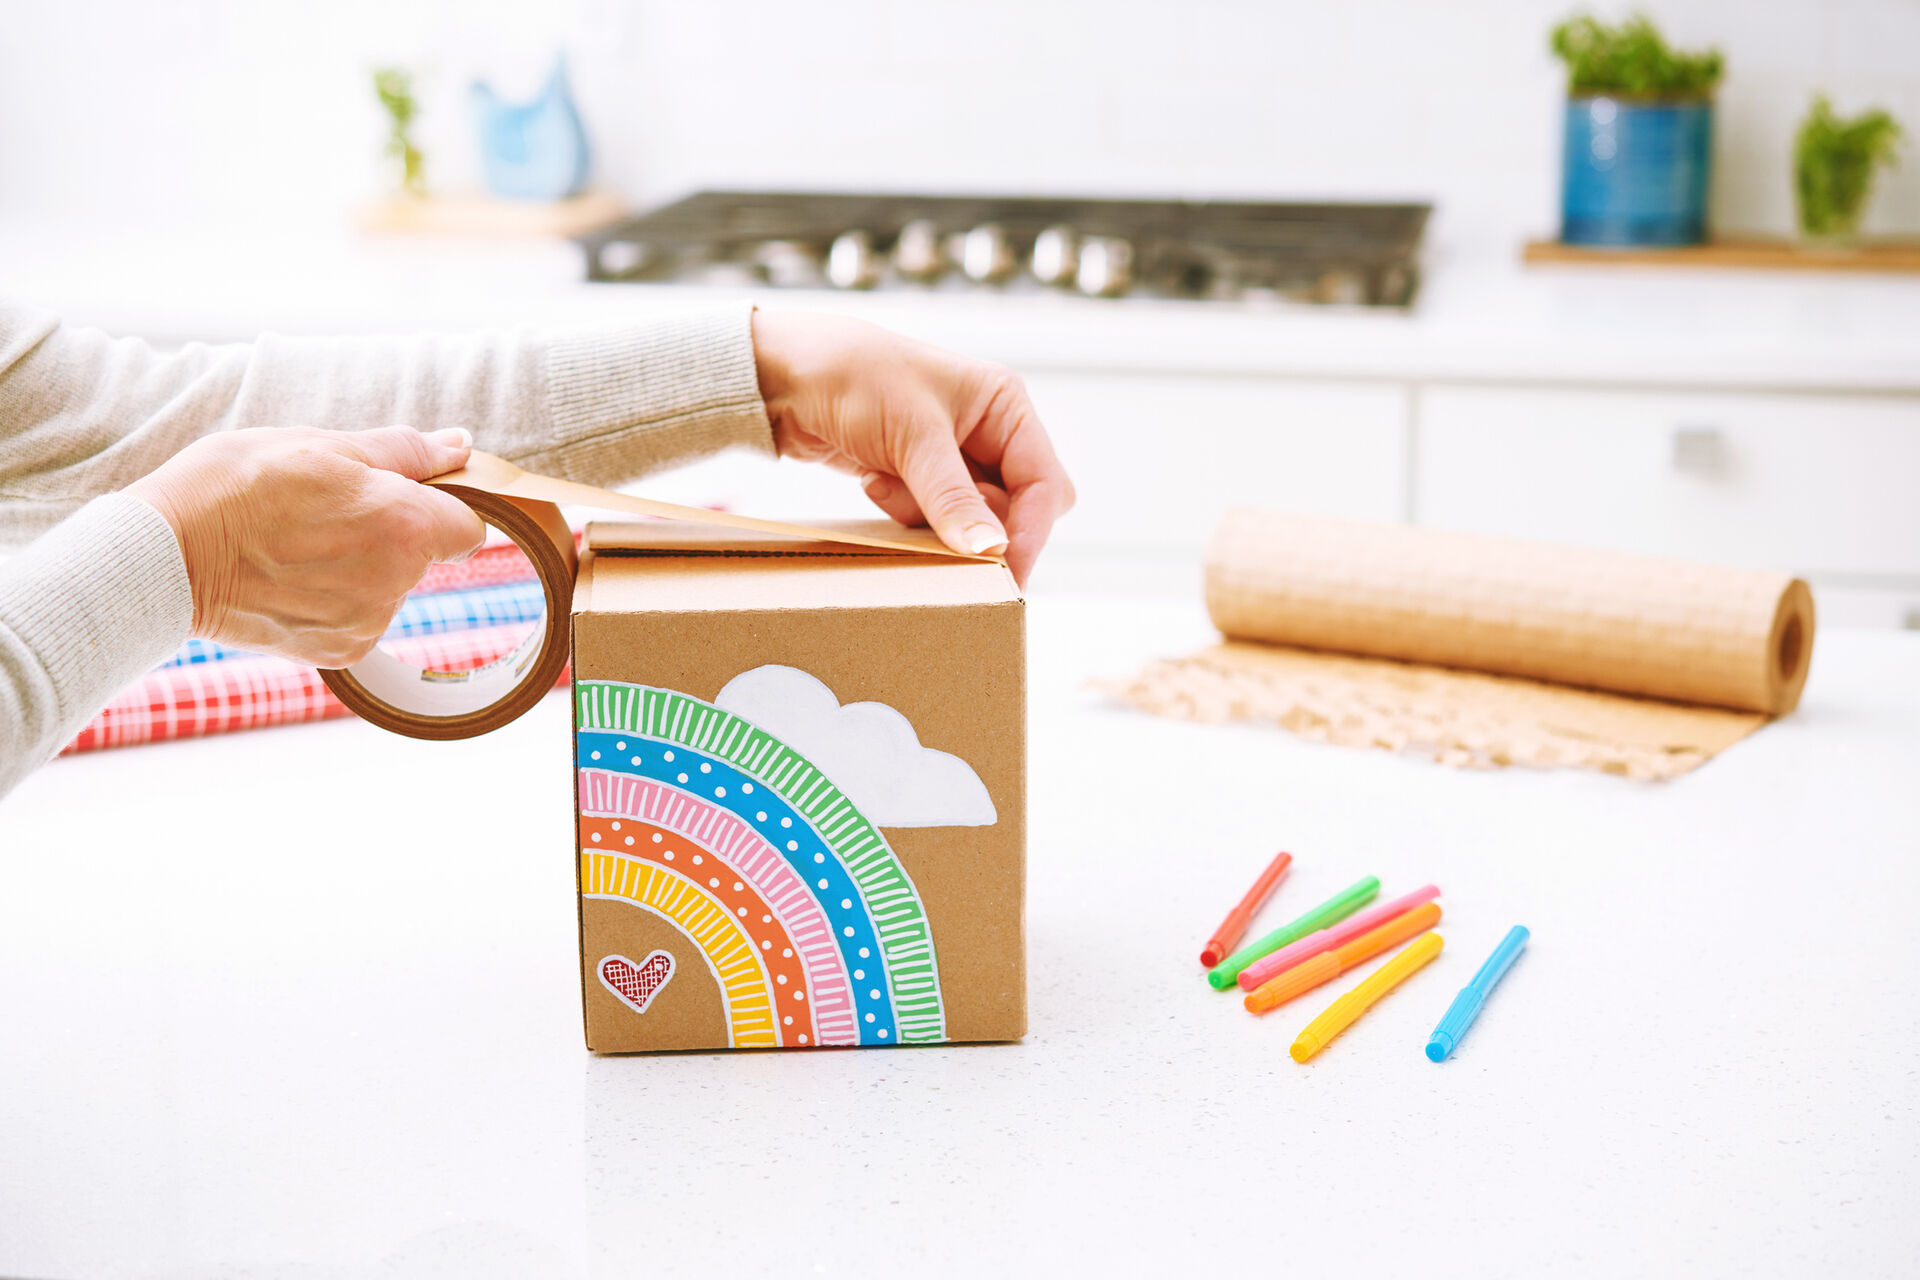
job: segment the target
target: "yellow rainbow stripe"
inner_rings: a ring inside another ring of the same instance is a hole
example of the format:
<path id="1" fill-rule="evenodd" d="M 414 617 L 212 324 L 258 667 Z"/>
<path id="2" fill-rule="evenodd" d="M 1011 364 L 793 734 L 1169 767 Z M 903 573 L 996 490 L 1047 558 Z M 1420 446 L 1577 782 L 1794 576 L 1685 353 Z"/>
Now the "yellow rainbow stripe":
<path id="1" fill-rule="evenodd" d="M 719 979 L 726 1008 L 731 1048 L 777 1047 L 779 1041 L 767 975 L 749 938 L 725 909 L 691 880 L 664 867 L 610 853 L 581 850 L 580 891 L 587 896 L 623 899 L 650 909 L 667 918 L 699 946 Z"/>

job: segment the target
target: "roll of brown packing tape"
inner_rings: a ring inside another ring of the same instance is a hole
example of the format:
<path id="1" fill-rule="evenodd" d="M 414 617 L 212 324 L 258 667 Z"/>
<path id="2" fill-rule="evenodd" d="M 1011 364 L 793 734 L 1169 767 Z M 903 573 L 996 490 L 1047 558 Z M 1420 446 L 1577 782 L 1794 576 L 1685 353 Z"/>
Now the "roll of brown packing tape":
<path id="1" fill-rule="evenodd" d="M 1230 512 L 1213 537 L 1206 563 L 1206 600 L 1215 625 L 1229 638 L 1462 669 L 1778 716 L 1794 709 L 1806 680 L 1814 635 L 1814 607 L 1806 583 L 1787 575 L 1408 527 L 1362 523 L 1241 509 Z"/>
<path id="2" fill-rule="evenodd" d="M 355 714 L 386 729 L 412 737 L 439 740 L 473 737 L 499 727 L 521 716 L 552 689 L 569 658 L 568 628 L 577 563 L 576 541 L 558 507 L 550 502 L 511 497 L 456 485 L 442 485 L 519 546 L 533 564 L 545 596 L 544 617 L 513 650 L 490 664 L 467 671 L 439 672 L 422 669 L 378 649 L 349 669 L 320 671 L 325 684 Z"/>
<path id="3" fill-rule="evenodd" d="M 428 482 L 460 498 L 525 551 L 535 567 L 545 595 L 544 621 L 505 657 L 479 668 L 458 673 L 423 670 L 379 649 L 348 669 L 320 672 L 325 683 L 350 710 L 377 725 L 408 736 L 437 740 L 477 736 L 519 717 L 552 689 L 568 660 L 570 612 L 578 559 L 574 538 L 558 506 L 560 502 L 811 542 L 827 542 L 899 554 L 987 561 L 999 558 L 955 552 L 936 543 L 882 537 L 847 529 L 831 530 L 764 520 L 740 514 L 685 507 L 529 473 L 502 458 L 474 450 L 466 467 Z"/>

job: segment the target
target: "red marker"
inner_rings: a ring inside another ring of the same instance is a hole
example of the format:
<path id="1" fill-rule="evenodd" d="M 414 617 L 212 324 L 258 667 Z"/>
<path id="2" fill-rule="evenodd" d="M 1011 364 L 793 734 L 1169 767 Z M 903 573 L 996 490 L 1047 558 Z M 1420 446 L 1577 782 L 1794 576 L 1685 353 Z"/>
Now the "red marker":
<path id="1" fill-rule="evenodd" d="M 1267 900 L 1290 866 L 1292 855 L 1282 851 L 1274 858 L 1240 902 L 1229 913 L 1207 942 L 1201 954 L 1201 964 L 1210 970 L 1233 950 L 1245 933 L 1253 916 Z"/>

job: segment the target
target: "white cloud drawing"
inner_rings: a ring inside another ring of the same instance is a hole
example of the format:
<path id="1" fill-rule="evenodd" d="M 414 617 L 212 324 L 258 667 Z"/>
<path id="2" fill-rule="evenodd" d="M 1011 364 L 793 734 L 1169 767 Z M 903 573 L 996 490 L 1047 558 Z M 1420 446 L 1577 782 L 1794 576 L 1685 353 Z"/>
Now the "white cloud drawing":
<path id="1" fill-rule="evenodd" d="M 841 705 L 831 688 L 804 670 L 770 664 L 744 672 L 727 683 L 714 704 L 753 723 L 800 752 L 833 781 L 876 827 L 984 826 L 996 823 L 997 814 L 987 789 L 971 766 L 955 755 L 923 747 L 911 722 L 891 705 L 873 701 Z"/>

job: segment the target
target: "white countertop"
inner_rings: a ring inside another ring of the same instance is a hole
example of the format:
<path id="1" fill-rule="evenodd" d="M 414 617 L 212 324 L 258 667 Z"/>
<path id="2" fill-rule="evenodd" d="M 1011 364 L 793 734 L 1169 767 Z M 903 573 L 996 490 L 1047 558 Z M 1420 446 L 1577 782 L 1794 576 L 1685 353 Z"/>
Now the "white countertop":
<path id="1" fill-rule="evenodd" d="M 1425 253 L 1423 291 L 1412 312 L 1272 303 L 1109 302 L 1046 293 L 745 291 L 653 285 L 586 285 L 579 250 L 564 242 L 497 242 L 378 237 L 328 230 L 172 230 L 0 224 L 0 290 L 82 322 L 165 341 L 245 339 L 265 329 L 314 334 L 590 323 L 747 297 L 783 307 L 845 311 L 1019 368 L 1179 372 L 1421 382 L 1469 381 L 1920 393 L 1920 277 L 1871 277 L 1834 273 L 1520 267 L 1515 246 L 1467 249 L 1433 244 Z"/>
<path id="2" fill-rule="evenodd" d="M 1920 903 L 1920 636 L 1823 632 L 1802 709 L 1679 782 L 1655 787 L 1586 773 L 1470 773 L 1263 732 L 1163 721 L 1102 707 L 1080 683 L 1206 638 L 1197 603 L 1041 598 L 1032 605 L 1031 1033 L 1022 1044 L 882 1051 L 594 1058 L 581 1049 L 565 698 L 470 743 L 414 743 L 351 721 L 102 753 L 52 763 L 0 805 L 0 1274 L 39 1277 L 611 1276 L 1044 1274 L 1843 1275 L 1907 1275 L 1920 1244 L 1919 1186 Z M 1285 917 L 1368 872 L 1396 893 L 1432 878 L 1444 888 L 1446 953 L 1305 1067 L 1285 1048 L 1334 988 L 1258 1021 L 1203 984 L 1194 956 L 1207 931 L 1279 845 L 1298 860 L 1266 918 Z M 1430 1065 L 1420 1047 L 1455 991 L 1514 922 L 1535 938 L 1452 1061 Z"/>

